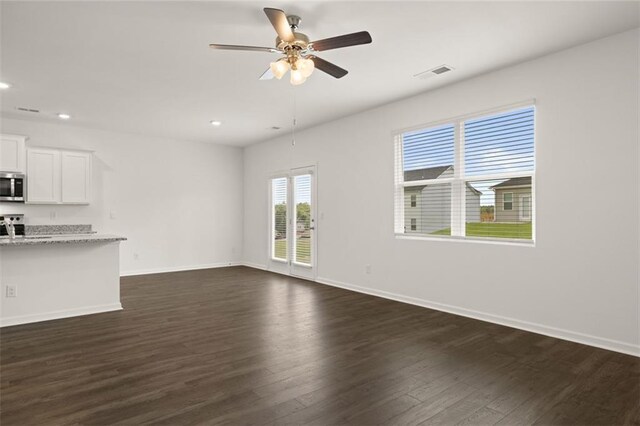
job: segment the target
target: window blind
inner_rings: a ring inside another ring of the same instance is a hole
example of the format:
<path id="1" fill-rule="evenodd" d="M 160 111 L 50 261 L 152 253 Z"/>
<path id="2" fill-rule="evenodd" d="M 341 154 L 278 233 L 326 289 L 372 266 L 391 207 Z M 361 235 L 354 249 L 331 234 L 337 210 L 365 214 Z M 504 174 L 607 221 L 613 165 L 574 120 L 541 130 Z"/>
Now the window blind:
<path id="1" fill-rule="evenodd" d="M 298 175 L 293 177 L 294 197 L 294 203 L 296 210 L 296 223 L 294 245 L 293 256 L 295 262 L 303 264 L 311 264 L 311 208 L 310 204 L 311 200 L 311 175 Z"/>
<path id="2" fill-rule="evenodd" d="M 533 105 L 496 113 L 454 120 L 446 124 L 400 134 L 396 138 L 396 166 L 395 233 L 440 236 L 527 240 L 533 240 L 533 223 L 535 215 L 534 185 L 535 159 L 535 110 Z"/>
<path id="3" fill-rule="evenodd" d="M 287 206 L 288 180 L 286 177 L 276 178 L 271 180 L 272 194 L 271 200 L 273 212 L 272 216 L 273 220 L 271 228 L 272 230 L 272 255 L 274 259 L 288 261 L 287 230 Z"/>

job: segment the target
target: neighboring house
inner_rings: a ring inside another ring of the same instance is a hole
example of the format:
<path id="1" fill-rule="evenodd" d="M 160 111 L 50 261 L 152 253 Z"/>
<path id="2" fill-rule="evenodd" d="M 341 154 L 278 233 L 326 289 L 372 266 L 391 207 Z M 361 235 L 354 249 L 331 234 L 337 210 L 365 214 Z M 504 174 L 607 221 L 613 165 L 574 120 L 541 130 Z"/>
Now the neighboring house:
<path id="1" fill-rule="evenodd" d="M 419 233 L 426 234 L 451 228 L 451 186 L 447 184 L 432 184 L 428 185 L 405 188 L 404 194 L 405 200 L 404 206 L 405 226 L 405 233 Z M 405 182 L 431 179 L 452 178 L 454 173 L 453 166 L 440 166 L 429 168 L 405 171 L 404 176 Z M 481 193 L 467 183 L 466 192 L 466 222 L 480 222 L 480 199 Z"/>
<path id="2" fill-rule="evenodd" d="M 495 201 L 494 222 L 530 222 L 532 219 L 532 192 L 531 177 L 522 177 L 509 179 L 499 184 L 489 187 L 495 192 Z"/>

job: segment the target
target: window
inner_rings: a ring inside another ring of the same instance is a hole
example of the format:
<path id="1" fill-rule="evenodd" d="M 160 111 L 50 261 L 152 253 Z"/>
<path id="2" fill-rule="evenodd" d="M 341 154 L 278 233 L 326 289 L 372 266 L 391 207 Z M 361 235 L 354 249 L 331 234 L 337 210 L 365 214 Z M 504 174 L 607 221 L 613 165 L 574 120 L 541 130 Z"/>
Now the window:
<path id="1" fill-rule="evenodd" d="M 513 210 L 513 193 L 511 192 L 506 192 L 504 193 L 503 194 L 503 211 L 509 211 Z"/>
<path id="2" fill-rule="evenodd" d="M 280 260 L 284 261 L 288 260 L 287 220 L 287 203 L 288 181 L 286 177 L 272 179 L 271 183 L 272 189 L 272 207 L 273 211 L 271 228 L 272 234 L 272 258 L 276 260 Z"/>
<path id="3" fill-rule="evenodd" d="M 535 110 L 532 104 L 496 113 L 479 115 L 455 119 L 445 123 L 396 135 L 396 167 L 395 226 L 396 234 L 405 234 L 407 222 L 413 235 L 523 240 L 533 241 L 533 222 L 535 215 L 535 199 L 533 190 L 535 171 L 534 150 Z"/>

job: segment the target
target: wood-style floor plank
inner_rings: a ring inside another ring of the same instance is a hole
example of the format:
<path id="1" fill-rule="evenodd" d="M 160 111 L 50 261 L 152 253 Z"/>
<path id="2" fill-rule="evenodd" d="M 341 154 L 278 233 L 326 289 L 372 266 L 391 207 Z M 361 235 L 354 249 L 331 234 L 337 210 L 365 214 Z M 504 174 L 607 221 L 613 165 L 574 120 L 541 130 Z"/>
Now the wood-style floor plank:
<path id="1" fill-rule="evenodd" d="M 122 311 L 5 328 L 0 331 L 0 420 L 2 425 L 87 424 L 159 424 L 170 425 L 197 424 L 419 425 L 550 424 L 640 424 L 640 359 L 548 337 L 244 267 L 225 268 L 122 278 Z"/>

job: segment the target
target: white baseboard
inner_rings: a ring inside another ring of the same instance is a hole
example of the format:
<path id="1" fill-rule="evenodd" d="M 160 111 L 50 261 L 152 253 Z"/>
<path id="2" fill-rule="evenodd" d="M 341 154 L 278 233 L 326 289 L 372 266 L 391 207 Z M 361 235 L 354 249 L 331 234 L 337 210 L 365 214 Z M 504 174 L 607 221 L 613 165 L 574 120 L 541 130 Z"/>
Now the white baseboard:
<path id="1" fill-rule="evenodd" d="M 478 320 L 485 321 L 548 336 L 613 351 L 640 357 L 640 347 L 628 343 L 543 325 L 520 320 L 454 306 L 398 294 L 345 283 L 326 278 L 317 277 L 315 281 L 319 283 L 400 302 L 414 305 L 462 316 Z M 172 268 L 164 268 L 124 273 L 120 276 L 126 276 L 203 269 L 215 268 L 241 265 L 262 270 L 268 270 L 266 265 L 249 262 L 230 262 L 224 263 Z M 280 272 L 270 271 L 276 273 Z"/>
<path id="2" fill-rule="evenodd" d="M 379 290 L 348 284 L 325 278 L 317 277 L 316 282 L 357 292 L 440 311 L 488 322 L 494 323 L 518 329 L 591 346 L 635 356 L 640 357 L 640 347 L 628 343 L 552 327 L 520 320 L 439 303 Z"/>
<path id="3" fill-rule="evenodd" d="M 268 270 L 266 265 L 259 264 L 255 263 L 247 262 L 241 262 L 240 265 L 241 265 L 253 268 L 255 269 Z"/>
<path id="4" fill-rule="evenodd" d="M 52 320 L 86 315 L 121 310 L 123 309 L 120 303 L 113 304 L 92 306 L 75 309 L 61 311 L 57 311 L 31 315 L 9 317 L 0 319 L 0 327 L 5 327 L 23 324 L 39 322 Z"/>
<path id="5" fill-rule="evenodd" d="M 171 267 L 155 268 L 138 270 L 130 271 L 124 271 L 120 273 L 120 277 L 143 275 L 172 272 L 187 271 L 193 270 L 208 269 L 226 267 L 234 266 L 238 266 L 244 264 L 241 262 L 221 262 L 217 263 L 207 264 L 194 265 Z"/>

